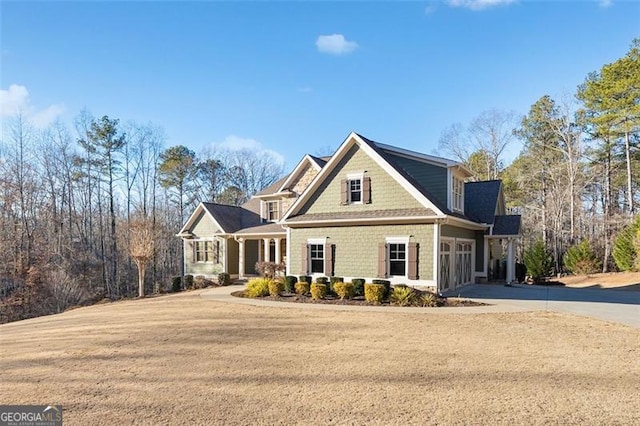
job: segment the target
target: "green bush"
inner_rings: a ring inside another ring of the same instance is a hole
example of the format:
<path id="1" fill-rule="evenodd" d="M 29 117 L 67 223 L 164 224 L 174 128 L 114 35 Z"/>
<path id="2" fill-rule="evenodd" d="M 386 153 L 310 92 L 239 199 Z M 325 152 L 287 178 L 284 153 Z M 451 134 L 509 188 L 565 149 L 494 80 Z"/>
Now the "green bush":
<path id="1" fill-rule="evenodd" d="M 310 289 L 310 285 L 308 282 L 304 281 L 300 281 L 294 284 L 294 286 L 296 294 L 303 295 L 305 295 L 309 294 Z"/>
<path id="2" fill-rule="evenodd" d="M 436 294 L 429 292 L 425 292 L 427 293 L 422 294 L 420 298 L 420 305 L 424 307 L 434 307 L 438 306 L 439 302 L 438 297 Z"/>
<path id="3" fill-rule="evenodd" d="M 334 276 L 330 277 L 330 283 L 333 284 L 337 283 L 338 282 L 344 282 L 344 278 L 343 277 L 339 277 Z"/>
<path id="4" fill-rule="evenodd" d="M 245 296 L 253 298 L 264 297 L 270 294 L 270 290 L 269 288 L 270 284 L 273 280 L 264 277 L 262 278 L 256 278 L 251 280 L 247 283 L 247 287 L 245 291 Z"/>
<path id="5" fill-rule="evenodd" d="M 637 260 L 639 247 L 638 234 L 640 230 L 640 215 L 632 224 L 628 225 L 619 232 L 615 240 L 612 252 L 612 255 L 619 270 L 624 271 L 631 271 L 638 270 Z"/>
<path id="6" fill-rule="evenodd" d="M 384 286 L 385 288 L 385 293 L 384 297 L 388 297 L 390 293 L 391 289 L 391 286 L 390 281 L 381 279 L 375 279 L 371 281 L 374 284 L 379 284 Z"/>
<path id="7" fill-rule="evenodd" d="M 189 274 L 184 276 L 184 285 L 185 289 L 193 289 L 194 287 L 194 276 Z"/>
<path id="8" fill-rule="evenodd" d="M 416 296 L 414 289 L 410 288 L 405 285 L 398 285 L 394 286 L 393 290 L 390 296 L 390 300 L 392 304 L 399 306 L 411 306 L 415 302 Z"/>
<path id="9" fill-rule="evenodd" d="M 229 273 L 222 272 L 224 273 L 218 273 L 218 285 L 222 286 L 226 286 L 231 284 L 231 277 Z"/>
<path id="10" fill-rule="evenodd" d="M 338 281 L 333 284 L 333 290 L 336 294 L 341 300 L 348 299 L 352 299 L 355 294 L 355 288 L 353 283 L 347 282 Z"/>
<path id="11" fill-rule="evenodd" d="M 284 291 L 285 285 L 283 281 L 276 279 L 275 280 L 271 280 L 268 285 L 269 295 L 274 297 L 280 295 L 280 293 Z"/>
<path id="12" fill-rule="evenodd" d="M 285 276 L 284 287 L 284 291 L 287 293 L 294 293 L 295 289 L 295 285 L 298 281 L 297 277 L 293 276 Z"/>
<path id="13" fill-rule="evenodd" d="M 365 283 L 364 288 L 365 299 L 368 303 L 377 304 L 381 304 L 385 297 L 386 289 L 384 284 L 377 284 L 371 283 L 373 284 Z"/>
<path id="14" fill-rule="evenodd" d="M 355 278 L 351 280 L 353 282 L 355 294 L 359 296 L 363 296 L 364 294 L 364 289 L 365 279 L 359 278 Z"/>
<path id="15" fill-rule="evenodd" d="M 550 276 L 553 264 L 552 258 L 541 239 L 539 240 L 525 253 L 524 259 L 527 270 L 532 278 L 534 283 L 540 283 L 544 277 Z"/>
<path id="16" fill-rule="evenodd" d="M 320 276 L 322 277 L 317 277 L 315 280 L 316 283 L 321 284 L 325 284 L 325 285 L 329 283 L 329 278 L 324 276 Z"/>
<path id="17" fill-rule="evenodd" d="M 182 277 L 180 276 L 176 276 L 172 278 L 172 282 L 171 291 L 174 292 L 180 292 L 182 288 Z"/>
<path id="18" fill-rule="evenodd" d="M 319 283 L 314 283 L 312 284 L 311 285 L 311 296 L 313 300 L 316 300 L 325 299 L 327 294 L 327 284 Z"/>
<path id="19" fill-rule="evenodd" d="M 302 275 L 298 277 L 298 281 L 301 282 L 305 282 L 309 284 L 311 284 L 312 280 L 312 276 Z"/>
<path id="20" fill-rule="evenodd" d="M 597 272 L 600 268 L 601 265 L 590 245 L 587 239 L 583 239 L 580 243 L 569 248 L 566 252 L 563 259 L 565 265 L 568 270 L 575 274 L 589 274 Z"/>

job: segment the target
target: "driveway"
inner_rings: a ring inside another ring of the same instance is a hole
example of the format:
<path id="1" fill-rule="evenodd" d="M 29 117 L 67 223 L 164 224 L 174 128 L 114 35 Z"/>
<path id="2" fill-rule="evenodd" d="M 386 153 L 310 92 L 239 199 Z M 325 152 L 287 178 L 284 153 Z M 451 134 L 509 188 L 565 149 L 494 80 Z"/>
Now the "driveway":
<path id="1" fill-rule="evenodd" d="M 483 284 L 474 284 L 446 294 L 450 296 L 458 296 L 473 299 L 494 305 L 498 305 L 524 308 L 530 310 L 543 310 L 567 313 L 626 324 L 633 327 L 640 328 L 640 292 L 609 289 L 591 289 L 550 286 L 516 285 L 509 287 L 503 285 Z"/>

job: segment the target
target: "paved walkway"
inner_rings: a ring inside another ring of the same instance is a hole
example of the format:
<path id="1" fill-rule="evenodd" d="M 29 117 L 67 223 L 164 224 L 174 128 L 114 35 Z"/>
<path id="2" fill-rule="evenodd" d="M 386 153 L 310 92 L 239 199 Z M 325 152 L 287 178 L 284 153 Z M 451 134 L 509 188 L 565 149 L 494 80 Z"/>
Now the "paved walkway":
<path id="1" fill-rule="evenodd" d="M 391 308 L 387 307 L 301 303 L 291 303 L 233 297 L 230 293 L 244 289 L 243 284 L 209 289 L 200 294 L 202 298 L 222 302 L 257 306 L 300 309 L 338 311 L 383 312 L 390 313 L 394 312 L 440 314 L 469 314 L 515 312 L 551 311 L 568 313 L 616 322 L 640 328 L 640 292 L 615 290 L 562 288 L 522 285 L 507 287 L 500 285 L 477 284 L 465 287 L 448 296 L 458 296 L 487 303 L 487 306 L 434 308 L 402 307 Z"/>

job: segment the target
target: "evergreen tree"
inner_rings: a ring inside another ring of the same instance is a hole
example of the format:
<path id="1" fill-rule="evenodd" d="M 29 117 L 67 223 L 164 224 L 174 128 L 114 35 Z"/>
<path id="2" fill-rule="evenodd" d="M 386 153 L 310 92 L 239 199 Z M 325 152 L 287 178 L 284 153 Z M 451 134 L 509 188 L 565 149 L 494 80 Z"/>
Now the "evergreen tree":
<path id="1" fill-rule="evenodd" d="M 535 283 L 541 282 L 544 277 L 546 277 L 551 273 L 553 265 L 553 260 L 542 240 L 537 240 L 531 249 L 525 253 L 524 259 L 527 270 Z"/>

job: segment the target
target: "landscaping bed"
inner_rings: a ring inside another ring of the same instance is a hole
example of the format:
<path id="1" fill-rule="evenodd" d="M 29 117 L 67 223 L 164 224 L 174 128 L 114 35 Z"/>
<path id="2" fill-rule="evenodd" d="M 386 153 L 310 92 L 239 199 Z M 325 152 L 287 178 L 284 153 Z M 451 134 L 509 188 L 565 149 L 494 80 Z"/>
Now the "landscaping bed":
<path id="1" fill-rule="evenodd" d="M 259 278 L 249 281 L 245 290 L 234 292 L 230 295 L 237 297 L 284 302 L 364 306 L 437 307 L 448 307 L 481 306 L 486 304 L 465 299 L 443 297 L 431 292 L 417 289 L 400 284 L 393 286 L 386 280 L 375 280 L 371 283 L 365 283 L 363 279 L 355 279 L 350 282 L 344 282 L 342 278 L 332 277 L 319 277 L 312 283 L 310 277 L 301 276 L 299 282 L 297 277 L 288 276 L 276 278 Z"/>

